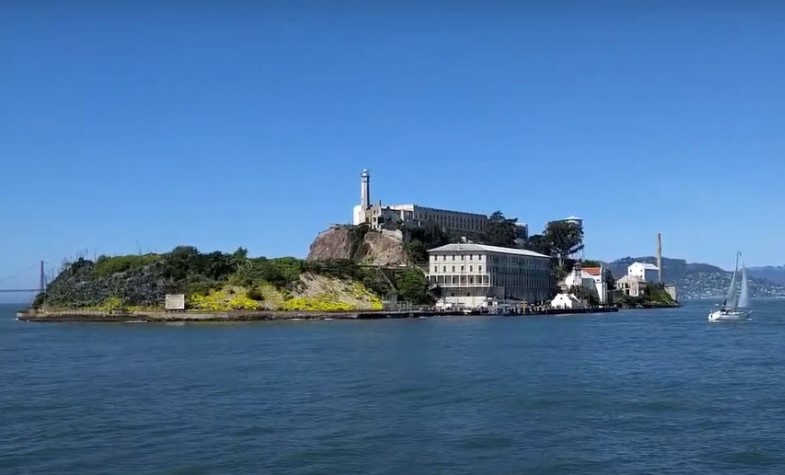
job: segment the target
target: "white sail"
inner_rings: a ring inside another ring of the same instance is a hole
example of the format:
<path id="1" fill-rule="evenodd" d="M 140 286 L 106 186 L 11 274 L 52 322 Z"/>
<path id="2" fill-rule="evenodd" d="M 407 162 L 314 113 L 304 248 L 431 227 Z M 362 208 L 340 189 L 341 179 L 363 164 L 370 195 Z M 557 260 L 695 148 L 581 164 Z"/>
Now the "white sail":
<path id="1" fill-rule="evenodd" d="M 739 257 L 737 252 L 736 265 L 733 273 L 731 283 L 723 305 L 728 308 L 734 309 L 736 306 L 736 276 L 738 269 L 738 259 Z"/>
<path id="2" fill-rule="evenodd" d="M 749 296 L 749 292 L 747 278 L 744 266 L 742 264 L 741 281 L 741 288 L 737 308 L 741 308 L 745 309 L 750 307 Z"/>

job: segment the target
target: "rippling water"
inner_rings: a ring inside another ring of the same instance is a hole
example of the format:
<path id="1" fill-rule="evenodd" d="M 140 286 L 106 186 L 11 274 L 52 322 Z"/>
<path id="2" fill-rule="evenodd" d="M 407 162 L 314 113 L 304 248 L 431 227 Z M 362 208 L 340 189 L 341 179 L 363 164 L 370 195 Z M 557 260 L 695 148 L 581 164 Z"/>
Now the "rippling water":
<path id="1" fill-rule="evenodd" d="M 596 316 L 483 318 L 474 317 L 406 320 L 215 324 L 177 326 L 126 324 L 36 324 L 15 321 L 11 307 L 0 307 L 0 473 L 353 474 L 428 474 L 767 473 L 785 474 L 785 302 L 759 302 L 753 323 L 713 324 L 706 321 L 709 304 L 695 302 L 677 310 L 631 311 Z"/>

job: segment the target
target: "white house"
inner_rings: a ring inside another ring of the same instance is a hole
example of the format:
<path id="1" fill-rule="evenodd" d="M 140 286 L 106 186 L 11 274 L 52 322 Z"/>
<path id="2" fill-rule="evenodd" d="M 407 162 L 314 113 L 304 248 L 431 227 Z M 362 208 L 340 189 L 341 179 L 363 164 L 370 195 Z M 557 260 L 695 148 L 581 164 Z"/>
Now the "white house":
<path id="1" fill-rule="evenodd" d="M 580 287 L 597 296 L 599 303 L 604 304 L 608 302 L 608 292 L 607 271 L 602 267 L 584 267 L 580 269 L 576 267 L 560 284 L 561 289 L 566 292 L 573 288 Z"/>
<path id="2" fill-rule="evenodd" d="M 654 264 L 638 262 L 635 262 L 628 267 L 627 275 L 637 277 L 641 281 L 651 283 L 658 281 L 659 268 Z"/>
<path id="3" fill-rule="evenodd" d="M 576 309 L 585 308 L 585 304 L 573 294 L 559 293 L 554 297 L 550 303 L 550 307 L 556 309 Z"/>

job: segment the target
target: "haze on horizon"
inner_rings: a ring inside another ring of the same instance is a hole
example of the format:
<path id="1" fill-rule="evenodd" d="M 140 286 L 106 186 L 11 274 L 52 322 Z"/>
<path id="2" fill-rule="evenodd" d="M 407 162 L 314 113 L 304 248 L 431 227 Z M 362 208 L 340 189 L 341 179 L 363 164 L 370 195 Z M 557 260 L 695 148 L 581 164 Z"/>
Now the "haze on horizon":
<path id="1" fill-rule="evenodd" d="M 43 260 L 56 263 L 85 249 L 89 255 L 165 251 L 185 243 L 204 250 L 248 248 L 253 255 L 306 255 L 312 238 L 332 223 L 347 223 L 359 198 L 359 171 L 372 170 L 373 199 L 487 213 L 498 210 L 529 224 L 531 233 L 539 232 L 546 221 L 575 215 L 585 219 L 586 257 L 604 260 L 654 254 L 656 232 L 663 233 L 663 255 L 732 268 L 736 250 L 742 250 L 748 267 L 785 263 L 778 240 L 785 230 L 777 212 L 783 205 L 785 82 L 785 4 L 777 2 L 728 2 L 708 8 L 705 3 L 608 4 L 568 2 L 537 7 L 514 2 L 398 2 L 389 5 L 355 2 L 245 2 L 205 5 L 126 3 L 8 1 L 0 5 L 0 53 L 5 67 L 0 79 L 0 159 L 3 168 L 0 246 L 0 278 Z"/>

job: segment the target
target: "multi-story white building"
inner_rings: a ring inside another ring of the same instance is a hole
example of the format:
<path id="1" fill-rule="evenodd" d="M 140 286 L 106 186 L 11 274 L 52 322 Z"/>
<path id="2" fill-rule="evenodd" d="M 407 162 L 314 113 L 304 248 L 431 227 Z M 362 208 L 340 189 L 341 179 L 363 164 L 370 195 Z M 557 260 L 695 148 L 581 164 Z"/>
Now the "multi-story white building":
<path id="1" fill-rule="evenodd" d="M 638 262 L 635 262 L 628 267 L 627 275 L 636 277 L 641 281 L 649 283 L 654 283 L 658 281 L 659 268 L 654 264 Z"/>
<path id="2" fill-rule="evenodd" d="M 450 244 L 429 250 L 429 267 L 427 275 L 430 283 L 441 287 L 443 302 L 472 308 L 485 306 L 489 299 L 526 301 L 531 304 L 543 302 L 551 298 L 551 262 L 549 256 L 526 250 L 473 244 Z"/>

